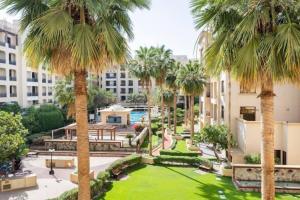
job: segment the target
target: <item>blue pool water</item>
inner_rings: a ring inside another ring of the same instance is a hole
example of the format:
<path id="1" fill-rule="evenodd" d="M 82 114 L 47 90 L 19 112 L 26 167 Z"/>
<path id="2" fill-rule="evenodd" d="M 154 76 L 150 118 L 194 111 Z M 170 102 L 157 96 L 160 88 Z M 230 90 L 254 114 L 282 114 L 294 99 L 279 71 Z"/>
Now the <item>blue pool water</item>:
<path id="1" fill-rule="evenodd" d="M 132 111 L 130 114 L 130 120 L 131 124 L 135 124 L 136 122 L 140 122 L 143 116 L 145 119 L 146 115 L 146 112 L 144 111 Z"/>

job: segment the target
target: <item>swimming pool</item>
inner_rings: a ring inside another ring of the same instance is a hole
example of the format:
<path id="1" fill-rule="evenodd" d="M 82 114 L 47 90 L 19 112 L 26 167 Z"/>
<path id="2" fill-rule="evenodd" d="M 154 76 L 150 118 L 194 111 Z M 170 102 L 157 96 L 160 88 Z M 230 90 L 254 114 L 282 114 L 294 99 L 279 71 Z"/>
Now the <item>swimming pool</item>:
<path id="1" fill-rule="evenodd" d="M 131 124 L 135 124 L 136 122 L 140 122 L 143 116 L 145 119 L 146 115 L 146 112 L 144 111 L 131 111 L 130 116 L 130 120 Z"/>

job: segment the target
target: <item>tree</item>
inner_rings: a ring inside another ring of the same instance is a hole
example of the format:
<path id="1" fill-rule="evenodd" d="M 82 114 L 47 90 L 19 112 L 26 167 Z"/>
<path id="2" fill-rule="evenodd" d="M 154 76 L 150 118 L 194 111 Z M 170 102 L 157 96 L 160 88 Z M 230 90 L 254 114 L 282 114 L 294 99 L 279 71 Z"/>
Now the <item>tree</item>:
<path id="1" fill-rule="evenodd" d="M 3 8 L 8 7 L 9 13 L 21 13 L 21 27 L 24 32 L 25 28 L 27 35 L 24 45 L 25 54 L 31 66 L 37 67 L 42 63 L 46 63 L 51 71 L 55 71 L 67 75 L 74 75 L 75 101 L 77 132 L 77 144 L 78 166 L 79 188 L 78 199 L 90 199 L 89 174 L 90 169 L 89 164 L 89 141 L 87 136 L 88 132 L 87 105 L 87 81 L 86 79 L 87 71 L 97 71 L 101 70 L 111 63 L 120 63 L 126 60 L 128 53 L 127 39 L 132 39 L 133 37 L 131 22 L 128 12 L 136 8 L 148 8 L 149 2 L 148 0 L 131 1 L 123 0 L 118 1 L 112 0 L 103 1 L 93 0 L 43 1 L 26 2 L 17 0 L 0 0 Z"/>
<path id="2" fill-rule="evenodd" d="M 143 104 L 147 102 L 147 98 L 145 94 L 143 93 L 133 93 L 129 95 L 126 102 L 128 103 L 137 104 Z"/>
<path id="3" fill-rule="evenodd" d="M 215 155 L 218 160 L 220 160 L 220 158 L 217 152 L 218 150 L 222 150 L 227 149 L 228 145 L 227 139 L 227 135 L 229 134 L 228 128 L 226 126 L 222 125 L 208 125 L 210 126 L 206 126 L 202 129 L 201 130 L 200 134 L 196 137 L 199 142 L 201 142 L 214 145 L 213 146 L 213 150 Z"/>
<path id="4" fill-rule="evenodd" d="M 190 122 L 191 138 L 195 137 L 194 136 L 194 98 L 196 95 L 200 95 L 203 91 L 206 83 L 206 79 L 204 73 L 203 67 L 196 61 L 189 61 L 189 63 L 180 68 L 178 72 L 177 81 L 177 85 L 181 85 L 180 86 L 182 90 L 186 95 L 190 96 Z"/>
<path id="5" fill-rule="evenodd" d="M 177 119 L 177 91 L 179 88 L 178 84 L 177 86 L 177 80 L 176 82 L 177 76 L 177 72 L 182 66 L 183 65 L 179 62 L 173 62 L 172 64 L 173 66 L 169 68 L 166 77 L 166 84 L 167 88 L 173 91 L 173 99 L 174 117 L 173 121 L 174 127 L 174 135 L 176 135 Z"/>
<path id="6" fill-rule="evenodd" d="M 24 127 L 22 124 L 20 115 L 13 115 L 12 113 L 8 113 L 3 111 L 0 111 L 0 161 L 0 165 L 6 162 L 7 161 L 11 161 L 18 158 L 26 153 L 26 148 L 25 141 L 24 139 L 28 132 Z"/>
<path id="7" fill-rule="evenodd" d="M 114 95 L 111 91 L 107 91 L 98 87 L 97 87 L 90 85 L 89 84 L 88 93 L 88 108 L 89 112 L 93 112 L 98 108 L 99 108 L 107 106 L 116 101 L 116 97 Z"/>
<path id="8" fill-rule="evenodd" d="M 1 104 L 0 107 L 0 111 L 3 111 L 16 114 L 21 112 L 21 108 L 18 103 L 3 103 L 5 104 Z"/>
<path id="9" fill-rule="evenodd" d="M 171 108 L 174 102 L 174 93 L 170 91 L 166 90 L 165 90 L 161 96 L 163 96 L 164 100 L 164 104 L 167 105 L 168 115 L 168 128 L 172 127 L 171 126 Z M 176 123 L 174 126 L 175 130 L 176 128 Z"/>
<path id="10" fill-rule="evenodd" d="M 152 140 L 151 119 L 151 85 L 152 85 L 151 81 L 151 77 L 153 74 L 153 68 L 154 62 L 155 50 L 153 47 L 147 48 L 149 47 L 140 47 L 136 52 L 136 58 L 131 61 L 130 62 L 127 67 L 128 67 L 130 73 L 134 76 L 140 80 L 144 88 L 146 88 L 147 98 L 147 104 L 148 110 L 147 108 L 148 120 L 149 142 L 149 155 L 152 156 Z"/>
<path id="11" fill-rule="evenodd" d="M 275 200 L 274 156 L 274 83 L 287 82 L 298 82 L 299 78 L 300 50 L 299 52 L 300 39 L 299 10 L 299 5 L 297 1 L 278 1 L 272 0 L 256 1 L 252 0 L 246 1 L 224 1 L 192 0 L 192 6 L 197 28 L 207 25 L 212 28 L 212 32 L 216 34 L 213 42 L 210 46 L 206 53 L 205 60 L 212 64 L 206 66 L 213 71 L 227 70 L 227 65 L 219 65 L 227 62 L 223 53 L 227 51 L 231 57 L 230 70 L 233 75 L 240 83 L 245 88 L 259 86 L 261 92 L 259 95 L 261 102 L 262 124 L 262 187 L 261 191 L 262 199 Z M 220 16 L 225 20 L 222 24 L 218 22 Z"/>
<path id="12" fill-rule="evenodd" d="M 171 59 L 172 53 L 173 52 L 169 49 L 165 49 L 165 48 L 164 44 L 163 46 L 156 48 L 155 47 L 155 52 L 153 70 L 153 77 L 155 78 L 156 84 L 156 85 L 160 87 L 161 94 L 162 93 L 163 93 L 166 74 L 171 65 L 173 61 L 172 57 Z M 165 147 L 165 136 L 164 138 L 165 132 L 165 128 L 164 124 L 165 116 L 164 102 L 164 98 L 160 98 L 161 102 L 161 110 L 162 134 L 162 149 L 166 148 Z"/>

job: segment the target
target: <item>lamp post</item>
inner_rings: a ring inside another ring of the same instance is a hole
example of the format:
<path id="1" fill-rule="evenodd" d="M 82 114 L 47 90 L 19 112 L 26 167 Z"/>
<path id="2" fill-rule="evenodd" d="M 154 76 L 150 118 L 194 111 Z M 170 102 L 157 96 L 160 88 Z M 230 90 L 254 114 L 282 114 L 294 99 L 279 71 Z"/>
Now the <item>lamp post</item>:
<path id="1" fill-rule="evenodd" d="M 50 163 L 50 169 L 49 173 L 50 175 L 54 175 L 53 165 L 52 160 L 52 153 L 56 150 L 54 149 L 49 149 L 50 155 L 51 156 Z"/>

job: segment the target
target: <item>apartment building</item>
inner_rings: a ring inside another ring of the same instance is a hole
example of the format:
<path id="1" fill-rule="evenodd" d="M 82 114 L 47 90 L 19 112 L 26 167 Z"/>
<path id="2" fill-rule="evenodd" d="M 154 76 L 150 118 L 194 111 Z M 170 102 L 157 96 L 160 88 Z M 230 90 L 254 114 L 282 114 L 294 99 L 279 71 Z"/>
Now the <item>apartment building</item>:
<path id="1" fill-rule="evenodd" d="M 254 86 L 252 89 L 244 88 L 224 71 L 220 76 L 210 78 L 203 94 L 200 98 L 200 127 L 213 124 L 224 124 L 230 127 L 232 133 L 238 145 L 233 150 L 232 155 L 233 163 L 244 163 L 244 155 L 255 154 L 260 153 L 261 143 L 261 114 L 260 98 L 257 97 L 260 93 L 260 89 Z M 294 85 L 288 84 L 276 85 L 274 90 L 276 95 L 274 100 L 275 108 L 274 106 L 275 130 L 275 154 L 280 163 L 286 165 L 293 165 L 300 164 L 300 157 L 296 155 L 299 150 L 297 144 L 300 139 L 300 89 Z M 207 48 L 207 39 L 201 47 Z M 229 97 L 229 91 L 231 91 L 231 95 Z"/>
<path id="2" fill-rule="evenodd" d="M 17 20 L 12 23 L 5 20 L 0 20 L 0 103 L 17 102 L 22 107 L 27 107 L 33 105 L 45 103 L 50 103 L 54 101 L 54 87 L 55 83 L 59 78 L 58 76 L 50 73 L 43 67 L 36 69 L 31 68 L 27 62 L 22 52 L 24 36 L 19 33 L 19 26 Z"/>

